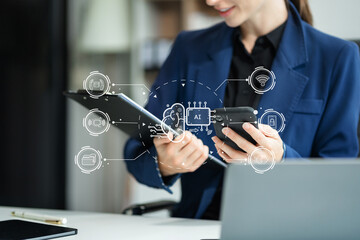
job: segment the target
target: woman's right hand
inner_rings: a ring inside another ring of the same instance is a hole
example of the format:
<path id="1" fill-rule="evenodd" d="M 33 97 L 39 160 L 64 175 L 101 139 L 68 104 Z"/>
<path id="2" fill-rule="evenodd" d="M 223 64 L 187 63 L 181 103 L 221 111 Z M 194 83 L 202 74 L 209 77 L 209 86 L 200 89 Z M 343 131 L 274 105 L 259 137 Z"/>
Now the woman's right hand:
<path id="1" fill-rule="evenodd" d="M 185 136 L 179 135 L 173 142 L 169 140 L 172 139 L 172 136 L 161 138 L 154 138 L 154 144 L 157 152 L 159 167 L 162 176 L 168 176 L 180 173 L 193 172 L 199 168 L 205 161 L 208 157 L 209 152 L 209 148 L 203 144 L 203 142 L 190 132 L 184 132 Z M 183 137 L 182 141 L 179 140 Z"/>

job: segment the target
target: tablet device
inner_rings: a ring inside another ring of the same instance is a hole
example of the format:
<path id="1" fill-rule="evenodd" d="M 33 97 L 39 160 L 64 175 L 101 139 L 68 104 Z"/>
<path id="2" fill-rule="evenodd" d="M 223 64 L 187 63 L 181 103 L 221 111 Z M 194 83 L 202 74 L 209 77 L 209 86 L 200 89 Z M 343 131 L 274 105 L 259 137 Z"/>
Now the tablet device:
<path id="1" fill-rule="evenodd" d="M 118 94 L 106 94 L 98 98 L 93 98 L 84 90 L 80 90 L 78 91 L 68 91 L 63 94 L 68 97 L 76 101 L 88 109 L 97 109 L 105 113 L 108 113 L 110 117 L 110 122 L 124 132 L 133 138 L 141 140 L 146 145 L 152 143 L 152 134 L 149 127 L 152 126 L 161 126 L 167 131 L 171 131 L 175 137 L 181 134 L 164 123 L 150 112 L 122 93 Z M 227 164 L 213 156 L 209 154 L 209 159 L 223 167 L 227 167 Z"/>
<path id="2" fill-rule="evenodd" d="M 45 224 L 27 221 L 19 220 L 12 220 L 0 221 L 0 239 L 34 239 L 38 240 L 43 239 L 50 239 L 68 236 L 77 234 L 77 229 L 52 225 Z"/>
<path id="3" fill-rule="evenodd" d="M 221 140 L 226 144 L 236 150 L 244 151 L 238 147 L 234 142 L 223 134 L 222 131 L 223 128 L 228 127 L 235 131 L 237 133 L 248 141 L 256 145 L 256 141 L 242 128 L 243 123 L 248 122 L 257 128 L 258 128 L 257 118 L 252 107 L 247 107 L 235 107 L 219 108 L 215 109 L 214 126 L 216 134 L 219 138 Z"/>
<path id="4" fill-rule="evenodd" d="M 68 97 L 74 100 L 90 110 L 96 109 L 106 114 L 108 114 L 110 123 L 124 132 L 133 138 L 140 139 L 147 144 L 153 141 L 149 133 L 148 126 L 155 125 L 161 125 L 161 120 L 160 120 L 141 106 L 122 93 L 120 94 L 105 94 L 105 95 L 95 99 L 91 97 L 85 90 L 81 90 L 77 91 L 68 91 L 63 94 Z"/>

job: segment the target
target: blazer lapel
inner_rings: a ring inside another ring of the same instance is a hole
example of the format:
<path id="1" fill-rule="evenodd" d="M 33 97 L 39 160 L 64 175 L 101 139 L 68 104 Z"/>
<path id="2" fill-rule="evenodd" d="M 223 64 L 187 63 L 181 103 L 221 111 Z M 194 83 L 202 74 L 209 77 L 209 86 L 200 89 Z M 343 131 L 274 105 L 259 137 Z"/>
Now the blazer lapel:
<path id="1" fill-rule="evenodd" d="M 273 62 L 272 69 L 276 77 L 276 85 L 273 89 L 263 94 L 258 107 L 258 118 L 268 109 L 272 109 L 284 115 L 287 125 L 290 121 L 296 107 L 309 80 L 307 76 L 301 73 L 302 68 L 308 61 L 308 56 L 304 34 L 300 17 L 291 2 L 290 7 L 289 15 L 286 26 L 277 54 Z M 233 28 L 228 27 L 223 23 L 220 29 L 211 39 L 212 44 L 209 48 L 207 58 L 197 68 L 195 80 L 202 81 L 207 84 L 218 99 L 212 100 L 213 108 L 218 107 L 223 107 L 223 103 L 221 102 L 224 98 L 231 61 L 233 48 L 232 43 L 232 38 Z M 194 97 L 205 96 L 209 97 L 209 93 L 205 93 L 206 89 L 197 87 L 194 91 Z"/>
<path id="2" fill-rule="evenodd" d="M 308 56 L 305 39 L 300 17 L 296 11 L 295 11 L 293 6 L 291 6 L 287 23 L 277 54 L 273 62 L 272 69 L 276 77 L 276 84 L 274 88 L 268 92 L 264 93 L 260 101 L 258 109 L 259 113 L 259 117 L 268 109 L 272 109 L 284 115 L 287 125 L 291 120 L 292 116 L 295 109 L 309 80 L 308 77 L 301 73 L 301 69 L 308 61 Z"/>

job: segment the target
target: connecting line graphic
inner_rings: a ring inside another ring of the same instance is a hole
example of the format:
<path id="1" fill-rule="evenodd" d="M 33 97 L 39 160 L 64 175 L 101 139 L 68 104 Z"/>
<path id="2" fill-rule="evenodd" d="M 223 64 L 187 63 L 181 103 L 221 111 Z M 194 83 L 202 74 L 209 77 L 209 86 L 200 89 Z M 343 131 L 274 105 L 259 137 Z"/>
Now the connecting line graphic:
<path id="1" fill-rule="evenodd" d="M 229 125 L 236 124 L 242 124 L 246 122 L 241 121 L 239 122 L 229 122 Z M 256 121 L 252 121 L 254 122 L 247 122 L 250 123 L 256 124 L 258 122 Z"/>
<path id="2" fill-rule="evenodd" d="M 224 84 L 227 82 L 239 82 L 243 81 L 247 82 L 249 80 L 247 79 L 227 79 L 223 81 L 215 90 L 215 92 Z"/>
<path id="3" fill-rule="evenodd" d="M 235 125 L 239 125 L 244 123 L 246 122 L 230 122 L 227 124 L 223 123 L 220 125 L 224 126 L 227 125 L 225 126 Z M 247 122 L 249 123 L 256 124 L 257 122 L 258 121 L 255 121 L 251 122 Z M 218 121 L 215 120 L 213 121 L 212 122 L 212 123 L 216 123 Z"/>
<path id="4" fill-rule="evenodd" d="M 168 138 L 167 135 L 150 135 L 150 137 L 155 138 Z"/>
<path id="5" fill-rule="evenodd" d="M 136 125 L 139 123 L 137 122 L 123 122 L 119 121 L 121 122 L 113 121 L 112 120 L 112 124 L 131 124 Z"/>
<path id="6" fill-rule="evenodd" d="M 155 138 L 167 138 L 167 137 L 163 131 L 160 125 L 156 124 L 155 126 L 148 126 L 148 128 L 151 134 L 150 137 Z"/>
<path id="7" fill-rule="evenodd" d="M 212 124 L 216 123 L 216 110 L 212 110 L 210 111 L 211 115 L 210 117 L 211 123 L 214 123 Z"/>
<path id="8" fill-rule="evenodd" d="M 102 160 L 107 161 L 133 161 L 137 159 L 146 153 L 146 152 L 150 154 L 149 150 L 145 150 L 145 151 L 136 157 L 137 158 L 131 159 L 111 159 L 105 158 Z"/>
<path id="9" fill-rule="evenodd" d="M 115 86 L 141 86 L 145 88 L 149 93 L 150 91 L 150 89 L 144 84 L 117 84 L 113 83 L 110 85 Z"/>

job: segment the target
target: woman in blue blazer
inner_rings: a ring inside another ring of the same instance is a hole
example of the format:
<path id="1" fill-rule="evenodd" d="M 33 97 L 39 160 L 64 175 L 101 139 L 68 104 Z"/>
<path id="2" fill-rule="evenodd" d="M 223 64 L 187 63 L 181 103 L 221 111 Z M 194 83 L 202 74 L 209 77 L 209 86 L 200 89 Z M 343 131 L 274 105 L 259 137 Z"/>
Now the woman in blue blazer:
<path id="1" fill-rule="evenodd" d="M 240 27 L 242 40 L 245 49 L 250 53 L 259 37 L 267 34 L 283 24 L 283 30 L 276 53 L 272 61 L 271 69 L 276 76 L 276 85 L 272 90 L 263 93 L 257 107 L 259 117 L 268 109 L 273 109 L 283 114 L 286 121 L 286 128 L 278 134 L 275 130 L 270 134 L 246 124 L 243 128 L 259 143 L 255 146 L 227 128 L 226 134 L 241 148 L 247 153 L 236 151 L 223 143 L 211 133 L 212 127 L 207 131 L 200 131 L 195 135 L 187 131 L 178 142 L 173 142 L 166 138 L 155 138 L 154 143 L 148 146 L 137 140 L 130 139 L 125 148 L 125 158 L 135 160 L 126 162 L 129 171 L 138 181 L 151 187 L 164 189 L 171 193 L 170 187 L 180 178 L 182 190 L 181 202 L 175 207 L 172 215 L 177 217 L 198 218 L 207 218 L 205 214 L 211 206 L 219 205 L 214 196 L 221 186 L 224 171 L 210 162 L 203 164 L 206 160 L 209 152 L 228 161 L 245 157 L 260 145 L 274 153 L 275 161 L 287 161 L 313 158 L 356 157 L 358 152 L 357 127 L 360 108 L 360 69 L 359 50 L 355 44 L 325 34 L 315 29 L 302 19 L 309 20 L 307 0 L 294 0 L 290 2 L 282 0 L 207 0 L 207 4 L 219 11 L 225 22 L 203 30 L 180 33 L 176 39 L 173 48 L 152 88 L 146 108 L 159 118 L 163 118 L 163 111 L 174 103 L 207 102 L 207 106 L 212 109 L 224 107 L 223 99 L 226 93 L 226 84 L 222 84 L 229 76 L 234 47 L 232 39 L 234 31 Z"/>

